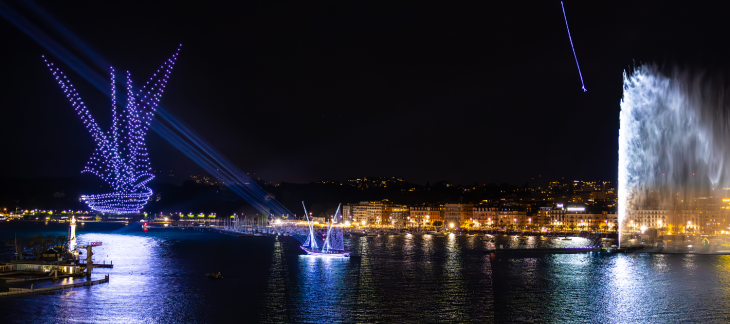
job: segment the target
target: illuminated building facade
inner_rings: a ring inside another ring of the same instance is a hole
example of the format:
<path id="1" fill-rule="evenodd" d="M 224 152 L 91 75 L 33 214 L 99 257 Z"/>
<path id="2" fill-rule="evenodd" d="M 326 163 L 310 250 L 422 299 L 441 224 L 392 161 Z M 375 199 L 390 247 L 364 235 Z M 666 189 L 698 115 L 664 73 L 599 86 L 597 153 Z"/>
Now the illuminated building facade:
<path id="1" fill-rule="evenodd" d="M 451 224 L 454 224 L 454 227 L 461 227 L 462 225 L 466 225 L 468 221 L 470 221 L 473 216 L 474 208 L 474 204 L 452 203 L 448 203 L 443 205 L 443 209 L 445 226 L 451 227 Z"/>
<path id="2" fill-rule="evenodd" d="M 388 225 L 384 217 L 384 203 L 381 201 L 370 201 L 366 206 L 366 217 L 369 224 L 378 225 Z"/>
<path id="3" fill-rule="evenodd" d="M 626 208 L 625 233 L 635 235 L 643 233 L 649 229 L 656 229 L 660 235 L 671 234 L 700 234 L 707 235 L 730 234 L 730 198 L 721 198 L 727 195 L 724 191 L 720 191 L 716 196 L 702 196 L 696 197 L 691 193 L 687 195 L 680 195 L 668 204 L 661 204 L 651 200 L 644 205 Z M 657 201 L 666 201 L 670 199 L 663 199 Z"/>
<path id="4" fill-rule="evenodd" d="M 416 224 L 420 224 L 420 226 L 443 226 L 443 220 L 442 213 L 443 207 L 439 205 L 422 205 L 420 206 L 415 206 L 409 207 L 411 220 L 412 219 Z"/>
<path id="5" fill-rule="evenodd" d="M 384 212 L 388 219 L 391 224 L 395 226 L 418 226 L 418 223 L 414 222 L 416 221 L 410 217 L 410 210 L 408 206 L 402 205 L 390 204 L 384 205 Z"/>

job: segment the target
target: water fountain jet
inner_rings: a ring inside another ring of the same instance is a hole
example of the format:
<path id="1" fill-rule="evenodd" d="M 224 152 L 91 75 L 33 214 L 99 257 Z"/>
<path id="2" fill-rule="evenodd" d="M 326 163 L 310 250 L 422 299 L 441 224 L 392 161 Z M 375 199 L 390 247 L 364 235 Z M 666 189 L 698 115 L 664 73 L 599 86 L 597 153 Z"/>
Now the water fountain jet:
<path id="1" fill-rule="evenodd" d="M 709 214 L 700 214 L 704 207 L 712 205 L 730 193 L 730 170 L 725 162 L 730 160 L 730 116 L 725 99 L 722 83 L 704 73 L 695 73 L 674 69 L 669 72 L 664 72 L 654 65 L 638 66 L 629 76 L 624 71 L 623 96 L 621 103 L 619 141 L 618 191 L 619 245 L 625 245 L 626 235 L 634 235 L 640 226 L 663 229 L 667 232 L 686 230 L 693 219 L 701 231 L 708 232 L 714 229 L 705 220 Z M 642 210 L 664 211 L 659 213 L 641 213 Z M 718 207 L 713 212 L 725 210 Z"/>

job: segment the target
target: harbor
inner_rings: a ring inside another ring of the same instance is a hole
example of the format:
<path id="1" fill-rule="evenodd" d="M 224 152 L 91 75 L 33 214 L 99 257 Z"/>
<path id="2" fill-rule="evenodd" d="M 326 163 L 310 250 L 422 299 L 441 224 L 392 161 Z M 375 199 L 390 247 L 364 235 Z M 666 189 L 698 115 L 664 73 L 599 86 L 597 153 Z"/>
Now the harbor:
<path id="1" fill-rule="evenodd" d="M 93 268 L 113 268 L 113 260 L 108 263 L 104 260 L 101 264 L 95 264 L 93 257 L 93 248 L 102 247 L 103 242 L 89 242 L 79 246 L 76 231 L 77 222 L 73 216 L 68 223 L 67 236 L 45 236 L 41 234 L 33 235 L 26 239 L 22 237 L 19 241 L 17 236 L 12 240 L 6 240 L 6 247 L 12 247 L 12 258 L 4 262 L 0 261 L 0 292 L 6 293 L 4 296 L 18 294 L 47 292 L 59 289 L 67 289 L 109 282 L 109 276 L 105 275 L 104 279 L 91 280 Z M 73 279 L 85 278 L 87 280 L 80 282 L 73 282 Z M 29 283 L 30 287 L 20 287 Z M 64 283 L 67 279 L 72 282 Z"/>
<path id="2" fill-rule="evenodd" d="M 59 290 L 76 288 L 81 287 L 86 287 L 110 282 L 108 274 L 104 279 L 87 281 L 82 282 L 65 284 L 34 288 L 31 284 L 31 288 L 8 288 L 8 291 L 0 291 L 0 297 L 7 296 L 12 296 L 28 294 L 32 294 L 47 293 Z"/>
<path id="3" fill-rule="evenodd" d="M 573 247 L 590 246 L 591 237 L 565 236 L 546 237 L 516 233 L 403 232 L 399 230 L 369 231 L 344 231 L 343 242 L 346 250 L 352 253 L 351 258 L 324 258 L 308 255 L 300 249 L 302 243 L 275 224 L 259 236 L 238 236 L 231 229 L 211 227 L 152 227 L 145 231 L 142 224 L 88 223 L 76 234 L 79 247 L 91 242 L 104 242 L 93 250 L 94 264 L 113 264 L 114 268 L 94 268 L 90 280 L 82 273 L 78 277 L 11 283 L 12 288 L 33 289 L 35 293 L 8 295 L 1 298 L 0 311 L 9 316 L 22 317 L 34 322 L 45 322 L 41 314 L 19 312 L 13 305 L 33 301 L 68 310 L 70 318 L 81 319 L 83 314 L 92 313 L 121 318 L 122 314 L 133 322 L 178 322 L 182 316 L 193 322 L 222 322 L 243 312 L 251 315 L 251 322 L 343 322 L 374 321 L 383 317 L 397 319 L 408 310 L 420 313 L 413 318 L 425 321 L 439 318 L 432 305 L 443 305 L 455 312 L 468 313 L 487 321 L 491 318 L 513 319 L 528 315 L 517 298 L 542 298 L 546 296 L 567 304 L 575 297 L 587 301 L 586 309 L 599 314 L 609 311 L 607 302 L 641 293 L 641 289 L 662 289 L 646 279 L 655 277 L 666 280 L 686 279 L 678 286 L 696 292 L 700 285 L 718 285 L 727 266 L 722 256 L 706 255 L 590 252 L 525 254 L 508 256 L 509 250 L 553 247 L 567 250 Z M 22 222 L 13 224 L 0 223 L 0 237 L 29 237 L 39 232 L 60 235 L 68 232 L 68 224 Z M 635 279 L 622 279 L 633 286 L 608 299 L 600 296 L 620 283 L 616 274 L 626 267 L 631 267 Z M 103 280 L 108 274 L 110 281 L 81 287 L 68 286 L 50 291 L 36 290 L 48 286 Z M 529 313 L 555 317 L 557 321 L 569 318 L 570 312 L 562 316 L 552 315 L 551 307 L 532 307 Z M 683 266 L 687 261 L 714 270 L 699 277 Z M 444 291 L 456 295 L 468 293 L 475 306 L 440 295 Z M 663 310 L 660 305 L 639 302 L 634 308 L 646 312 Z M 324 291 L 337 296 L 347 295 L 345 304 L 338 304 L 338 300 L 320 297 Z M 658 271 L 654 264 L 668 265 L 678 270 L 668 273 Z M 151 307 L 163 309 L 159 312 L 129 312 L 129 309 L 147 309 Z M 710 298 L 722 298 L 720 291 L 702 290 Z M 674 297 L 673 301 L 697 305 L 695 300 Z M 235 298 L 231 298 L 230 290 L 247 292 Z M 211 279 L 206 274 L 221 273 L 223 279 Z M 586 281 L 582 279 L 588 271 L 596 280 Z M 498 253 L 489 249 L 490 240 L 494 240 Z M 569 299 L 563 296 L 567 289 L 575 294 Z M 316 302 L 323 307 L 306 306 Z M 339 305 L 343 310 L 332 312 Z"/>

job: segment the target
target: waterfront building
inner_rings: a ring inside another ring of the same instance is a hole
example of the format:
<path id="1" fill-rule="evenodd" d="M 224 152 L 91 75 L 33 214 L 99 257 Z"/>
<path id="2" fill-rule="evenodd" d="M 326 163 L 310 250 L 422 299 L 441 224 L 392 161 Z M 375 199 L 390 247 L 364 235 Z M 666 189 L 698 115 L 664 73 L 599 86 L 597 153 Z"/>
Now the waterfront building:
<path id="1" fill-rule="evenodd" d="M 642 233 L 649 229 L 656 229 L 660 235 L 667 234 L 700 234 L 713 235 L 730 233 L 730 198 L 712 197 L 684 197 L 678 199 L 671 205 L 664 207 L 658 207 L 650 205 L 632 207 L 627 209 L 625 222 L 626 226 L 626 232 L 637 234 Z"/>
<path id="2" fill-rule="evenodd" d="M 384 213 L 393 227 L 394 226 L 416 226 L 418 225 L 415 221 L 411 222 L 410 211 L 408 206 L 404 205 L 386 204 L 384 207 Z"/>
<path id="3" fill-rule="evenodd" d="M 648 208 L 649 209 L 628 210 L 627 217 L 628 215 L 628 223 L 632 231 L 641 231 L 642 229 L 664 227 L 668 225 L 671 226 L 672 218 L 676 218 L 671 214 L 677 214 L 664 209 Z M 697 214 L 692 211 L 686 210 L 681 210 L 678 214 L 681 218 L 680 223 L 689 222 L 690 226 L 695 227 L 691 224 L 698 224 Z"/>
<path id="4" fill-rule="evenodd" d="M 491 227 L 495 225 L 498 221 L 498 208 L 494 207 L 474 207 L 472 215 L 472 222 L 474 226 L 479 227 Z"/>
<path id="5" fill-rule="evenodd" d="M 558 228 L 568 225 L 567 224 L 565 216 L 566 209 L 564 208 L 564 204 L 556 204 L 555 206 L 550 208 L 547 212 L 549 222 L 551 226 Z"/>
<path id="6" fill-rule="evenodd" d="M 353 221 L 354 221 L 353 216 L 353 209 L 354 205 L 348 204 L 346 204 L 342 206 L 342 216 L 344 220 Z"/>
<path id="7" fill-rule="evenodd" d="M 548 215 L 548 225 L 558 229 L 583 230 L 593 230 L 598 229 L 603 225 L 608 226 L 606 221 L 610 218 L 607 212 L 592 212 L 591 208 L 585 204 L 579 203 L 572 203 L 568 204 L 557 204 L 552 207 L 541 209 L 541 216 Z"/>
<path id="8" fill-rule="evenodd" d="M 557 204 L 552 207 L 542 207 L 535 218 L 541 225 L 559 229 L 584 230 L 594 230 L 603 227 L 611 227 L 617 225 L 616 214 L 610 214 L 606 211 L 600 211 L 596 212 L 590 207 L 583 204 L 578 204 L 573 203 L 569 204 Z"/>
<path id="9" fill-rule="evenodd" d="M 382 201 L 370 201 L 366 206 L 366 213 L 367 223 L 374 225 L 379 225 L 383 224 L 384 212 L 384 205 Z"/>
<path id="10" fill-rule="evenodd" d="M 395 204 L 386 199 L 380 201 L 362 201 L 356 204 L 348 204 L 342 207 L 342 214 L 344 218 L 350 221 L 354 224 L 362 225 L 387 226 L 419 226 L 410 216 L 410 207 L 406 205 L 401 205 Z"/>
<path id="11" fill-rule="evenodd" d="M 599 229 L 600 225 L 602 214 L 589 213 L 586 212 L 582 213 L 569 213 L 565 215 L 568 220 L 568 228 L 573 229 L 582 230 L 586 230 Z"/>
<path id="12" fill-rule="evenodd" d="M 497 213 L 498 220 L 497 221 L 496 226 L 503 228 L 524 228 L 528 223 L 527 212 L 513 209 L 504 209 L 502 210 L 498 210 Z"/>
<path id="13" fill-rule="evenodd" d="M 604 231 L 617 231 L 618 227 L 618 214 L 615 212 L 611 213 L 607 212 L 604 212 L 600 215 L 602 215 L 601 221 L 601 225 L 602 227 L 605 223 Z"/>
<path id="14" fill-rule="evenodd" d="M 474 204 L 455 203 L 446 203 L 443 208 L 444 212 L 444 216 L 445 226 L 459 228 L 466 225 L 470 225 L 471 219 L 473 215 Z"/>
<path id="15" fill-rule="evenodd" d="M 379 226 L 425 226 L 432 225 L 448 227 L 463 228 L 476 228 L 531 229 L 593 230 L 616 226 L 615 214 L 607 214 L 616 205 L 613 183 L 604 181 L 567 181 L 563 180 L 554 182 L 536 189 L 525 186 L 518 188 L 500 187 L 498 196 L 474 204 L 473 202 L 459 203 L 450 202 L 442 205 L 424 204 L 406 206 L 396 204 L 387 200 L 377 201 L 364 201 L 343 206 L 343 215 L 355 224 Z M 360 188 L 383 187 L 400 185 L 405 182 L 400 178 L 359 178 L 348 181 L 349 185 Z M 445 182 L 440 182 L 435 186 L 442 190 L 463 190 L 467 192 L 474 190 L 497 190 L 497 188 L 475 186 L 454 188 Z M 411 196 L 408 188 L 400 190 Z M 721 219 L 717 217 L 710 219 Z"/>
<path id="16" fill-rule="evenodd" d="M 382 201 L 362 201 L 357 204 L 348 204 L 343 206 L 342 213 L 343 217 L 352 221 L 353 223 L 363 225 L 391 225 L 393 211 L 393 207 L 397 207 L 395 208 L 396 217 L 407 219 L 407 207 L 403 206 L 397 206 L 391 203 L 387 199 Z M 403 210 L 404 207 L 406 211 Z"/>
<path id="17" fill-rule="evenodd" d="M 420 206 L 415 206 L 409 207 L 409 209 L 411 220 L 420 226 L 443 226 L 443 222 L 442 211 L 443 207 L 439 205 L 422 205 Z"/>
<path id="18" fill-rule="evenodd" d="M 356 204 L 348 204 L 343 207 L 342 216 L 343 214 L 344 219 L 349 220 L 353 224 L 363 225 L 368 224 L 368 216 L 367 209 L 369 202 L 367 201 L 363 201 Z"/>
<path id="19" fill-rule="evenodd" d="M 552 225 L 551 224 L 551 215 L 552 207 L 540 207 L 535 213 L 533 216 L 533 220 L 535 225 L 540 227 L 544 227 Z"/>

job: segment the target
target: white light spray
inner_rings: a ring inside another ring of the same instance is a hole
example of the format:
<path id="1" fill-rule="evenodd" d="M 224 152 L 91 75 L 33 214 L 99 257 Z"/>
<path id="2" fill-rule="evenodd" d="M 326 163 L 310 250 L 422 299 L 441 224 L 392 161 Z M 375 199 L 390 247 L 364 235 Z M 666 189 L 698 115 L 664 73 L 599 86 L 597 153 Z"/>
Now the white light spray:
<path id="1" fill-rule="evenodd" d="M 629 229 L 626 222 L 629 210 L 649 207 L 657 209 L 674 210 L 687 209 L 691 199 L 703 197 L 719 197 L 719 189 L 730 187 L 730 170 L 724 161 L 730 161 L 730 115 L 724 101 L 724 89 L 721 83 L 712 81 L 707 75 L 675 69 L 667 74 L 660 72 L 656 66 L 645 65 L 637 68 L 628 76 L 624 71 L 623 96 L 621 101 L 619 140 L 618 191 L 619 245 Z M 679 224 L 675 223 L 665 225 L 674 226 L 677 231 Z"/>

